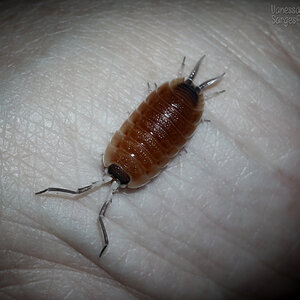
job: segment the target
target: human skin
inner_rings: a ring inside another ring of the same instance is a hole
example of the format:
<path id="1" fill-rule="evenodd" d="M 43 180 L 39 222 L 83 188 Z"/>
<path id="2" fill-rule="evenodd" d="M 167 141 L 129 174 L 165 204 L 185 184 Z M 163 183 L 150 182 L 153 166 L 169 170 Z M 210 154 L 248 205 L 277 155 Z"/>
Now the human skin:
<path id="1" fill-rule="evenodd" d="M 96 1 L 84 2 L 75 1 L 61 2 L 50 1 L 27 4 L 2 4 L 0 21 L 1 127 L 1 214 L 0 299 L 229 299 L 278 298 L 299 293 L 300 270 L 299 139 L 300 120 L 299 115 L 299 24 L 287 26 L 273 24 L 269 3 L 247 2 L 237 5 L 214 2 L 202 4 L 198 1 L 161 3 L 127 1 L 120 4 Z M 122 190 L 116 194 L 105 218 L 110 244 L 102 258 L 98 257 L 103 242 L 97 221 L 99 209 L 107 197 L 109 184 L 80 196 L 58 195 L 34 196 L 35 192 L 50 186 L 55 186 L 75 189 L 102 178 L 101 157 L 113 133 L 147 95 L 147 82 L 161 84 L 176 77 L 182 58 L 186 56 L 185 75 L 204 53 L 205 58 L 196 79 L 198 83 L 227 71 L 224 79 L 209 92 L 227 89 L 225 93 L 206 102 L 204 117 L 212 122 L 201 123 L 185 148 L 160 175 L 144 187 L 136 190 Z"/>

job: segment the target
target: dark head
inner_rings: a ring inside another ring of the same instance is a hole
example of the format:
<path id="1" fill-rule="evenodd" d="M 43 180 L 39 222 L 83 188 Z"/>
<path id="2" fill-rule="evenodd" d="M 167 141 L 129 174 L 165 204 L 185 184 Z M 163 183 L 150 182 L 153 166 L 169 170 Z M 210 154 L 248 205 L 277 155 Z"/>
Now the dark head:
<path id="1" fill-rule="evenodd" d="M 128 174 L 123 170 L 123 168 L 116 164 L 111 164 L 108 168 L 108 174 L 111 175 L 112 178 L 120 182 L 121 186 L 124 185 L 122 186 L 126 185 L 125 186 L 130 182 L 130 178 Z"/>

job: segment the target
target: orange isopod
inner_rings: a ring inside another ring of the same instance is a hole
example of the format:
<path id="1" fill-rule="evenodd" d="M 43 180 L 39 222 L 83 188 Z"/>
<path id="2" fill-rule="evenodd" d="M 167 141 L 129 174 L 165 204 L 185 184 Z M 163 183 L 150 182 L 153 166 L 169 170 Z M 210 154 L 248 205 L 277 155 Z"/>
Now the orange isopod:
<path id="1" fill-rule="evenodd" d="M 80 194 L 99 184 L 103 184 L 113 180 L 110 195 L 101 208 L 99 215 L 99 220 L 103 234 L 104 240 L 104 245 L 100 253 L 100 258 L 109 243 L 103 220 L 107 207 L 111 203 L 113 194 L 117 191 L 119 187 L 137 188 L 146 184 L 160 172 L 170 160 L 173 157 L 179 152 L 194 132 L 202 117 L 204 106 L 204 99 L 203 90 L 221 80 L 225 73 L 221 75 L 206 81 L 199 85 L 194 85 L 193 80 L 197 73 L 200 65 L 205 55 L 198 62 L 186 80 L 182 77 L 177 78 L 169 82 L 164 83 L 149 94 L 149 95 L 130 116 L 123 124 L 119 130 L 115 133 L 106 149 L 103 160 L 106 174 L 101 181 L 94 182 L 90 185 L 80 188 L 75 191 L 61 188 L 48 188 L 35 194 L 40 194 L 51 191 L 75 194 Z M 181 72 L 183 69 L 185 58 L 182 63 Z"/>

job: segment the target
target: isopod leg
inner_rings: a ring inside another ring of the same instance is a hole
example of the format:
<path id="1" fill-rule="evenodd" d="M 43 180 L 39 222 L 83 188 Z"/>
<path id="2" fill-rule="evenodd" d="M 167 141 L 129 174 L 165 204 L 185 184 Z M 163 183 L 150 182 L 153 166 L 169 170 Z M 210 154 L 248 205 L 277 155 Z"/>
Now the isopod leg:
<path id="1" fill-rule="evenodd" d="M 89 185 L 79 188 L 76 190 L 71 190 L 62 188 L 54 187 L 50 187 L 35 193 L 35 195 L 44 194 L 42 193 L 51 192 L 57 192 L 73 194 L 80 194 L 85 192 L 98 185 L 101 185 L 107 183 L 113 179 L 110 176 L 106 175 L 105 175 L 101 181 L 97 181 L 93 182 Z"/>
<path id="2" fill-rule="evenodd" d="M 178 72 L 178 78 L 184 77 L 183 76 L 183 74 L 185 65 L 185 61 L 186 57 L 184 55 L 183 60 L 181 64 L 180 68 Z"/>
<path id="3" fill-rule="evenodd" d="M 109 244 L 109 241 L 106 229 L 104 224 L 103 219 L 105 216 L 106 211 L 108 207 L 111 203 L 112 202 L 113 194 L 118 191 L 119 186 L 120 186 L 119 182 L 115 181 L 113 181 L 111 187 L 109 195 L 107 199 L 102 206 L 101 209 L 99 213 L 99 221 L 100 225 L 104 240 L 104 246 L 103 246 L 99 255 L 99 259 L 102 256 L 105 250 Z"/>
<path id="4" fill-rule="evenodd" d="M 149 82 L 147 82 L 148 93 L 149 95 L 152 91 L 151 87 Z"/>
<path id="5" fill-rule="evenodd" d="M 211 120 L 207 119 L 201 118 L 200 123 L 209 122 L 211 122 Z"/>
<path id="6" fill-rule="evenodd" d="M 109 201 L 105 201 L 105 202 L 102 207 L 99 214 L 99 221 L 103 236 L 104 240 L 104 245 L 99 255 L 99 257 L 101 257 L 107 247 L 109 243 L 109 242 L 105 226 L 103 220 L 103 218 L 105 215 L 106 210 L 109 205 L 112 201 L 112 197 Z"/>
<path id="7" fill-rule="evenodd" d="M 148 94 L 149 94 L 153 91 L 151 87 L 149 82 L 147 82 Z M 156 83 L 154 83 L 154 87 L 156 91 L 158 87 Z"/>
<path id="8" fill-rule="evenodd" d="M 227 90 L 223 90 L 219 91 L 210 93 L 205 93 L 204 96 L 204 100 L 206 101 L 219 95 L 220 94 L 225 92 Z"/>

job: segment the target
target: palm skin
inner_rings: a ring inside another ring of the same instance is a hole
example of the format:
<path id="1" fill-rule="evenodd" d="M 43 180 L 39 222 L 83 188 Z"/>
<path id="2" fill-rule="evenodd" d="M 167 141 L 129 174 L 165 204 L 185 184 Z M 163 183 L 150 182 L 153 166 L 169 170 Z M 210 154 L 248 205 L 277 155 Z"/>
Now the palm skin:
<path id="1" fill-rule="evenodd" d="M 155 4 L 130 2 L 117 5 L 69 1 L 57 3 L 28 6 L 24 4 L 3 6 L 1 36 L 1 156 L 1 299 L 21 298 L 40 299 L 109 299 L 188 299 L 277 298 L 297 294 L 300 277 L 299 136 L 299 59 L 297 47 L 298 27 L 273 25 L 269 7 L 262 4 L 205 4 L 205 10 L 197 1 Z M 37 197 L 33 193 L 50 185 L 76 189 L 102 177 L 101 155 L 114 132 L 147 95 L 147 81 L 162 83 L 175 77 L 183 56 L 187 56 L 185 72 L 189 72 L 202 53 L 207 55 L 196 80 L 200 82 L 226 71 L 226 77 L 214 90 L 226 89 L 226 93 L 207 101 L 204 116 L 211 121 L 200 125 L 184 149 L 158 177 L 141 189 L 119 191 L 109 208 L 105 222 L 111 244 L 99 261 L 98 255 L 103 243 L 97 221 L 100 208 L 107 197 L 109 185 L 80 196 L 54 195 Z"/>

